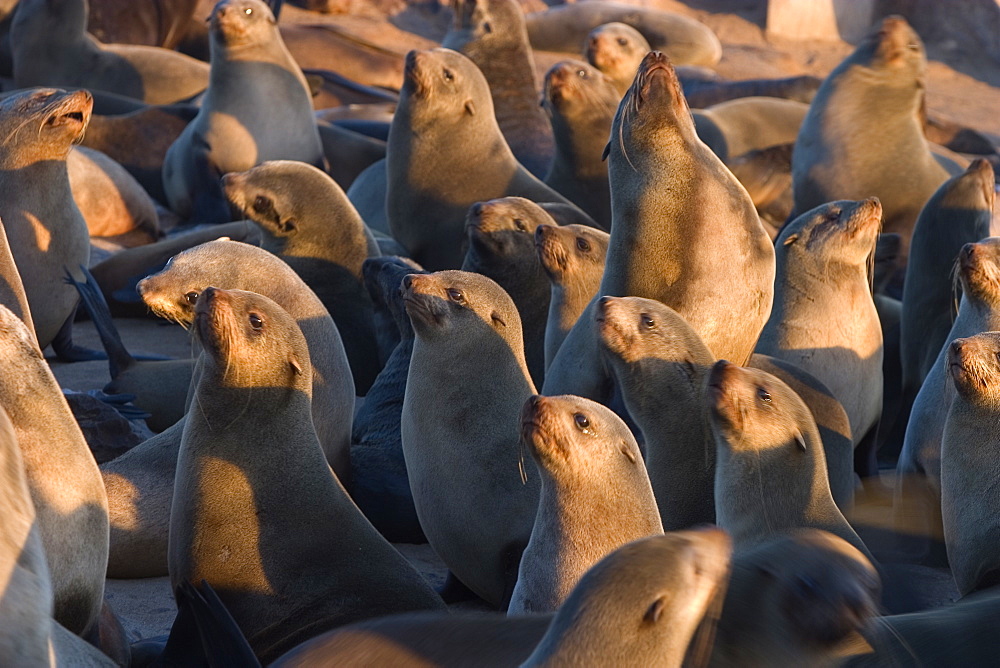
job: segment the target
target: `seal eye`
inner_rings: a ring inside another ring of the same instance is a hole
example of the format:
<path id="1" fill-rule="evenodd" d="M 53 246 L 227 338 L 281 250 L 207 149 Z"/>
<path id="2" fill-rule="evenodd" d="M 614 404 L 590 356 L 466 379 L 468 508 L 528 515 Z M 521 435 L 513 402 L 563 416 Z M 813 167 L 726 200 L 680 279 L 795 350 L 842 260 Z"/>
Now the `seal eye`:
<path id="1" fill-rule="evenodd" d="M 245 9 L 244 12 L 247 15 L 251 15 L 253 11 L 251 7 L 250 9 L 249 7 Z"/>
<path id="2" fill-rule="evenodd" d="M 574 420 L 576 425 L 579 430 L 589 434 L 590 421 L 586 416 L 581 413 L 576 413 L 574 416 Z"/>
<path id="3" fill-rule="evenodd" d="M 528 231 L 527 230 L 523 220 L 516 218 L 512 220 L 517 230 L 524 232 Z"/>
<path id="4" fill-rule="evenodd" d="M 757 396 L 760 401 L 770 404 L 771 402 L 771 396 L 763 387 L 757 387 Z"/>
<path id="5" fill-rule="evenodd" d="M 488 22 L 484 22 L 482 26 L 483 30 L 486 34 L 488 34 L 492 32 L 492 27 L 490 23 Z"/>
<path id="6" fill-rule="evenodd" d="M 618 39 L 617 37 L 617 42 L 620 46 L 625 47 L 628 43 L 627 39 L 623 37 L 619 37 Z"/>
<path id="7" fill-rule="evenodd" d="M 447 291 L 448 297 L 454 302 L 460 304 L 464 302 L 464 296 L 461 290 L 453 288 L 449 288 Z"/>
<path id="8" fill-rule="evenodd" d="M 263 322 L 259 315 L 251 313 L 248 319 L 251 326 L 255 330 L 261 330 L 263 326 Z"/>
<path id="9" fill-rule="evenodd" d="M 582 69 L 577 70 L 577 74 L 580 78 L 587 79 L 588 77 L 586 70 Z"/>
<path id="10" fill-rule="evenodd" d="M 577 237 L 576 241 L 576 245 L 578 250 L 585 253 L 590 251 L 591 247 L 588 241 L 581 237 Z"/>
<path id="11" fill-rule="evenodd" d="M 199 293 L 196 291 L 190 291 L 184 295 L 185 300 L 190 304 L 194 305 L 199 297 Z"/>
<path id="12" fill-rule="evenodd" d="M 454 76 L 452 72 L 448 69 L 446 67 L 443 71 L 443 75 L 446 81 L 451 82 L 455 81 L 454 80 Z"/>
<path id="13" fill-rule="evenodd" d="M 264 196 L 258 195 L 255 199 L 252 206 L 255 212 L 262 213 L 267 211 L 272 208 L 272 203 L 270 199 Z"/>
<path id="14" fill-rule="evenodd" d="M 647 314 L 641 314 L 641 323 L 643 328 L 647 330 L 651 330 L 655 328 L 655 322 L 653 318 Z"/>

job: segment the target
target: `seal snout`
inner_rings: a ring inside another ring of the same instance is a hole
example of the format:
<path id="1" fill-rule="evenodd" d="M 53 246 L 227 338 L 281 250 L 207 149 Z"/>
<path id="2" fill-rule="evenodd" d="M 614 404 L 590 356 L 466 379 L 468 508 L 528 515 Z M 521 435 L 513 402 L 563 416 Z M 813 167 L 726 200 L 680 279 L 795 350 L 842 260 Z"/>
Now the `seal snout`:
<path id="1" fill-rule="evenodd" d="M 995 196 L 995 174 L 992 165 L 984 158 L 976 158 L 969 166 L 965 173 L 976 177 L 984 195 L 984 200 L 987 207 L 991 209 L 993 208 Z"/>
<path id="2" fill-rule="evenodd" d="M 542 428 L 539 419 L 541 411 L 545 408 L 545 397 L 538 395 L 532 395 L 526 400 L 521 409 L 520 414 L 520 430 L 521 438 L 527 443 L 531 443 L 533 435 L 538 430 Z"/>

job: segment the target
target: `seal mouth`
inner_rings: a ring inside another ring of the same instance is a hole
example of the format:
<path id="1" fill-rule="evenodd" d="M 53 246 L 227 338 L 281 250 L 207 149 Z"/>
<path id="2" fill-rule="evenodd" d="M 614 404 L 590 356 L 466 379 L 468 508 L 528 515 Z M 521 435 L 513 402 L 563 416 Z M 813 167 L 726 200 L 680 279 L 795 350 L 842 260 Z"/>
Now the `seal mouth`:
<path id="1" fill-rule="evenodd" d="M 843 228 L 848 237 L 852 239 L 872 233 L 877 235 L 881 228 L 882 222 L 882 207 L 878 197 L 871 197 L 860 202 L 845 216 L 841 214 Z"/>
<path id="2" fill-rule="evenodd" d="M 635 81 L 638 91 L 637 100 L 640 105 L 648 101 L 667 100 L 673 100 L 676 91 L 677 81 L 675 72 L 666 55 L 657 51 L 651 51 L 642 61 Z"/>
<path id="3" fill-rule="evenodd" d="M 82 139 L 90 120 L 93 106 L 93 96 L 87 91 L 77 91 L 72 93 L 57 96 L 47 107 L 47 115 L 44 122 L 46 126 L 54 128 L 65 127 L 74 134 L 75 140 Z"/>

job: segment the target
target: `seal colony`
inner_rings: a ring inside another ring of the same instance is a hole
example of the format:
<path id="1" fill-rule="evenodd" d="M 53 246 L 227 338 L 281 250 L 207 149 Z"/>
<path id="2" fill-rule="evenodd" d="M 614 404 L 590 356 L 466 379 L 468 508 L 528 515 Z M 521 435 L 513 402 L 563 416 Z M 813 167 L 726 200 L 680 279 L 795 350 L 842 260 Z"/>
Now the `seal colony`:
<path id="1" fill-rule="evenodd" d="M 1000 580 L 996 447 L 1000 400 L 1000 237 L 990 237 L 998 153 L 987 134 L 926 114 L 927 56 L 916 31 L 900 17 L 886 17 L 827 78 L 731 80 L 735 59 L 705 24 L 664 10 L 605 2 L 568 4 L 529 14 L 514 0 L 460 0 L 450 15 L 361 6 L 367 17 L 322 15 L 272 0 L 221 0 L 202 27 L 192 0 L 155 2 L 178 30 L 156 41 L 183 49 L 98 43 L 86 33 L 87 0 L 20 0 L 0 45 L 0 69 L 19 86 L 74 86 L 13 91 L 0 98 L 0 392 L 0 665 L 693 665 L 734 666 L 936 664 L 988 665 L 993 660 Z M 79 299 L 106 349 L 113 378 L 96 397 L 67 394 L 100 355 L 72 343 Z M 173 607 L 144 594 L 116 611 L 123 579 L 158 577 L 172 592 L 177 613 L 165 643 L 134 617 Z M 126 319 L 160 317 L 188 328 L 183 359 L 147 359 L 126 349 L 157 352 L 176 329 Z M 148 34 L 149 12 L 109 19 L 103 6 L 91 22 L 109 35 Z"/>

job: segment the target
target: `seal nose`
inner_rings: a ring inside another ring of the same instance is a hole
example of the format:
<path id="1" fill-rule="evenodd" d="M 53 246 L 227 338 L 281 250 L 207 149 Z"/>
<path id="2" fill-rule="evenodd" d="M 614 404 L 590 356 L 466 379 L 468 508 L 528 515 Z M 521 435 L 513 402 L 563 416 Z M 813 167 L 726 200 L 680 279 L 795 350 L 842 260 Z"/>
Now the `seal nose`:
<path id="1" fill-rule="evenodd" d="M 413 281 L 413 274 L 408 274 L 402 279 L 401 286 L 404 291 L 408 291 L 412 289 Z"/>
<path id="2" fill-rule="evenodd" d="M 478 218 L 481 216 L 484 209 L 484 202 L 476 202 L 471 208 L 471 212 L 474 217 Z"/>

